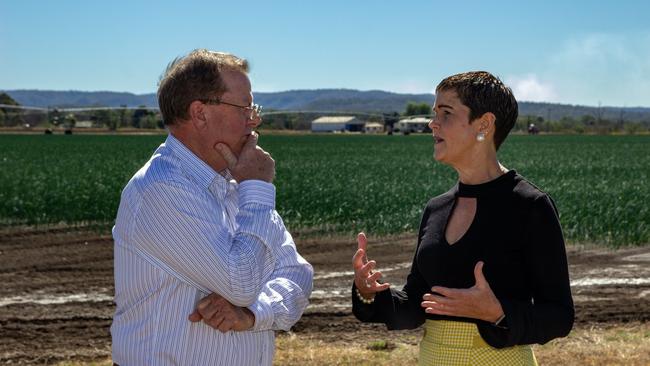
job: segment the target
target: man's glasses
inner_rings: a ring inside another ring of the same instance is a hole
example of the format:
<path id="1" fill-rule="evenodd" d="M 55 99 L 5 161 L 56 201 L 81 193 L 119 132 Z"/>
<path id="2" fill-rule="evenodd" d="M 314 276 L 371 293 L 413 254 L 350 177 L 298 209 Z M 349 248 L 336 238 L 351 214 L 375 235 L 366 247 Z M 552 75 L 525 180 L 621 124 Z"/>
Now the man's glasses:
<path id="1" fill-rule="evenodd" d="M 252 120 L 261 116 L 262 106 L 256 104 L 252 104 L 248 106 L 244 106 L 236 104 L 223 101 L 217 98 L 218 99 L 200 99 L 200 101 L 206 104 L 212 104 L 214 105 L 223 104 L 243 109 L 249 112 L 249 120 Z"/>

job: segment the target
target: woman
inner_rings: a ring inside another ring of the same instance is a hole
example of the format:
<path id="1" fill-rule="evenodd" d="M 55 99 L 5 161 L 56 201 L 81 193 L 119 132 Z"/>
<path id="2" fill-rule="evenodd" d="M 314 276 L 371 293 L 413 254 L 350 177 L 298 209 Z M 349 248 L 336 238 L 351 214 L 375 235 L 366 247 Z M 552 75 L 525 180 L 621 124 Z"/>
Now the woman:
<path id="1" fill-rule="evenodd" d="M 388 284 L 378 282 L 382 274 L 375 270 L 376 262 L 366 260 L 366 237 L 362 232 L 358 237 L 359 248 L 352 259 L 355 275 L 352 295 L 354 315 L 361 321 L 385 323 L 389 329 L 414 329 L 425 323 L 425 332 L 420 347 L 419 363 L 429 365 L 537 365 L 530 343 L 545 343 L 554 338 L 566 336 L 572 328 L 574 315 L 564 242 L 556 208 L 550 197 L 514 171 L 506 169 L 497 159 L 497 151 L 516 121 L 518 113 L 517 103 L 510 89 L 490 73 L 479 71 L 454 75 L 445 79 L 437 86 L 433 120 L 429 123 L 435 140 L 434 159 L 454 168 L 458 174 L 458 183 L 450 190 L 427 203 L 422 219 L 415 256 L 403 290 L 391 289 Z"/>

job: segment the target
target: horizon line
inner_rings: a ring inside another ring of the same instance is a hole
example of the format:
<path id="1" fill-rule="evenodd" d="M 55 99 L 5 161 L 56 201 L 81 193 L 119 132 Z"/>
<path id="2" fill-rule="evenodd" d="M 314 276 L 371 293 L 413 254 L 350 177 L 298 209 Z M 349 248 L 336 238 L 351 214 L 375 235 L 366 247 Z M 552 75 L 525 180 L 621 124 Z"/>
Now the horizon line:
<path id="1" fill-rule="evenodd" d="M 309 91 L 338 90 L 365 92 L 382 92 L 401 95 L 428 95 L 435 97 L 434 93 L 425 92 L 419 93 L 409 93 L 399 92 L 377 89 L 370 89 L 366 90 L 349 88 L 317 88 L 313 89 L 290 89 L 278 91 L 253 91 L 253 93 L 264 93 L 264 94 L 279 93 Z M 100 90 L 94 90 L 68 89 L 67 90 L 59 89 L 0 89 L 0 92 L 30 91 L 43 92 L 70 92 L 93 93 L 105 93 L 128 94 L 138 96 L 155 95 L 157 92 L 139 93 L 128 91 Z M 578 106 L 594 108 L 621 108 L 628 109 L 641 108 L 650 109 L 650 106 L 643 106 L 639 105 L 635 106 L 594 105 L 573 103 L 567 103 L 547 101 L 516 100 L 520 103 L 554 104 L 568 106 Z"/>

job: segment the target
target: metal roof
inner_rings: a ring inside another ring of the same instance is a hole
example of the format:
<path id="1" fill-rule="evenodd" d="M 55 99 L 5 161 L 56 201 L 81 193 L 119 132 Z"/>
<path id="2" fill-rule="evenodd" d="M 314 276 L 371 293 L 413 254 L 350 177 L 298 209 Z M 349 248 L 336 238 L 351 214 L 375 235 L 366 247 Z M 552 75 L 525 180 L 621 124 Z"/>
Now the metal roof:
<path id="1" fill-rule="evenodd" d="M 363 123 L 353 116 L 324 116 L 316 119 L 311 122 L 316 124 L 323 123 L 346 123 L 351 122 L 356 119 L 358 123 Z"/>
<path id="2" fill-rule="evenodd" d="M 404 123 L 427 123 L 431 120 L 430 118 L 422 117 L 411 117 L 413 118 L 408 118 L 400 120 L 399 122 Z"/>

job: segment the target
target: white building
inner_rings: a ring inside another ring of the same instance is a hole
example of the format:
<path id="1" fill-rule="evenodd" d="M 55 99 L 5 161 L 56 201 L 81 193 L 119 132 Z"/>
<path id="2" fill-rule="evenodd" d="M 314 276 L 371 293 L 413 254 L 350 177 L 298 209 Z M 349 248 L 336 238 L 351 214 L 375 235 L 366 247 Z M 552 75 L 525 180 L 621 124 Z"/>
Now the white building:
<path id="1" fill-rule="evenodd" d="M 74 126 L 76 128 L 92 128 L 93 126 L 93 122 L 91 121 L 77 121 Z"/>
<path id="2" fill-rule="evenodd" d="M 380 123 L 374 122 L 367 122 L 364 127 L 364 131 L 367 133 L 383 133 L 384 131 L 384 125 Z"/>
<path id="3" fill-rule="evenodd" d="M 430 121 L 430 118 L 422 117 L 412 117 L 403 119 L 394 125 L 394 132 L 401 132 L 405 134 L 416 132 L 430 132 L 430 129 L 428 125 Z"/>
<path id="4" fill-rule="evenodd" d="M 363 131 L 365 123 L 354 116 L 325 116 L 313 120 L 311 124 L 311 132 L 336 132 L 359 132 Z"/>

